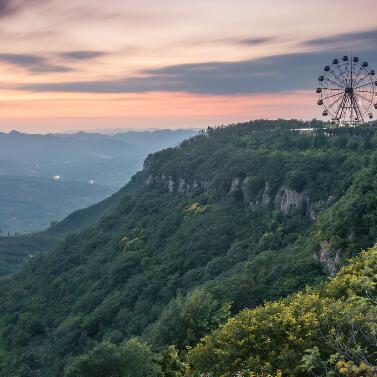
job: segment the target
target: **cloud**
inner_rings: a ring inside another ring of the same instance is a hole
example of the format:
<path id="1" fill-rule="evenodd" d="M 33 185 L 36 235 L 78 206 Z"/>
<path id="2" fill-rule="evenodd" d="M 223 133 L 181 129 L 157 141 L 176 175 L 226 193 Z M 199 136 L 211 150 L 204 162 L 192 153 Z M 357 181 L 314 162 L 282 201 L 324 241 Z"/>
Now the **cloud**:
<path id="1" fill-rule="evenodd" d="M 82 50 L 80 51 L 75 51 L 67 52 L 59 54 L 60 57 L 67 60 L 88 60 L 107 55 L 107 53 L 102 51 L 90 51 Z"/>
<path id="2" fill-rule="evenodd" d="M 8 14 L 12 12 L 12 0 L 0 0 L 0 17 Z"/>
<path id="3" fill-rule="evenodd" d="M 278 39 L 275 37 L 260 37 L 256 38 L 251 38 L 241 39 L 237 42 L 244 45 L 256 46 L 257 45 L 265 44 L 276 41 Z"/>
<path id="4" fill-rule="evenodd" d="M 191 46 L 214 45 L 234 45 L 255 46 L 270 43 L 281 39 L 277 37 L 268 36 L 266 37 L 261 37 L 239 38 L 234 37 L 212 38 L 204 38 L 192 40 L 181 41 L 179 45 Z"/>
<path id="5" fill-rule="evenodd" d="M 291 54 L 289 55 L 274 56 L 261 59 L 236 62 L 213 62 L 194 64 L 175 65 L 162 68 L 142 71 L 139 76 L 114 80 L 37 84 L 25 85 L 20 88 L 33 91 L 56 92 L 122 93 L 163 92 L 181 92 L 216 95 L 229 95 L 268 92 L 275 92 L 307 88 L 313 85 L 314 72 L 322 66 L 323 58 L 310 54 Z"/>
<path id="6" fill-rule="evenodd" d="M 34 73 L 60 72 L 67 72 L 72 70 L 68 67 L 67 67 L 50 63 L 49 59 L 43 56 L 30 54 L 18 54 L 0 53 L 0 63 L 4 62 L 8 64 L 24 68 Z"/>
<path id="7" fill-rule="evenodd" d="M 46 2 L 49 0 L 0 0 L 0 17 L 3 17 L 14 14 L 22 10 L 27 7 L 29 7 L 34 4 L 39 2 L 40 3 Z"/>
<path id="8" fill-rule="evenodd" d="M 328 49 L 332 47 L 343 48 L 351 48 L 356 51 L 362 48 L 372 48 L 376 45 L 377 41 L 377 29 L 362 32 L 341 34 L 322 38 L 313 39 L 305 41 L 302 45 L 306 47 L 312 47 L 317 48 Z"/>
<path id="9" fill-rule="evenodd" d="M 339 57 L 349 52 L 340 45 L 335 47 L 331 44 L 338 40 L 343 41 L 358 40 L 362 38 L 370 40 L 375 36 L 374 31 L 367 33 L 358 33 L 307 41 L 308 46 L 318 44 L 324 47 L 312 52 L 306 52 L 272 56 L 257 59 L 232 62 L 210 62 L 175 65 L 141 71 L 137 76 L 112 80 L 83 81 L 55 83 L 32 84 L 24 85 L 19 89 L 41 92 L 72 92 L 95 93 L 136 93 L 159 92 L 182 92 L 194 94 L 219 95 L 240 95 L 262 93 L 275 93 L 287 91 L 306 90 L 315 88 L 317 84 L 317 78 L 326 63 L 330 63 L 334 57 Z M 357 53 L 364 59 L 371 59 L 370 63 L 377 62 L 377 51 L 372 43 L 365 45 L 358 45 Z"/>

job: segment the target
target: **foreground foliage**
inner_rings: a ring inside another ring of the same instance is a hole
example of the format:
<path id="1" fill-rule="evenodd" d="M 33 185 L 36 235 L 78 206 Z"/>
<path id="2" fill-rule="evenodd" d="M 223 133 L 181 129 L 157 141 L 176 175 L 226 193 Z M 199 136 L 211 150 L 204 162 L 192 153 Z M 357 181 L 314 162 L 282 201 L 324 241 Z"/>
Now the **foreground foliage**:
<path id="1" fill-rule="evenodd" d="M 67 367 L 65 377 L 74 377 L 173 376 L 178 377 L 202 375 L 214 377 L 247 376 L 263 377 L 284 376 L 376 376 L 377 369 L 377 245 L 352 261 L 350 265 L 342 269 L 335 278 L 315 289 L 309 288 L 295 295 L 277 302 L 270 302 L 252 310 L 245 310 L 205 337 L 187 354 L 183 352 L 180 359 L 175 348 L 171 347 L 159 353 L 153 353 L 147 345 L 139 340 L 132 339 L 118 346 L 107 342 L 101 343 L 87 354 L 77 358 Z"/>
<path id="2" fill-rule="evenodd" d="M 289 298 L 275 302 L 271 302 L 252 310 L 245 310 L 214 332 L 203 339 L 189 354 L 189 359 L 199 373 L 207 373 L 211 376 L 232 376 L 238 373 L 245 376 L 253 373 L 259 376 L 281 372 L 287 376 L 376 376 L 377 369 L 377 246 L 357 257 L 349 266 L 342 269 L 334 279 L 317 289 L 309 288 Z"/>

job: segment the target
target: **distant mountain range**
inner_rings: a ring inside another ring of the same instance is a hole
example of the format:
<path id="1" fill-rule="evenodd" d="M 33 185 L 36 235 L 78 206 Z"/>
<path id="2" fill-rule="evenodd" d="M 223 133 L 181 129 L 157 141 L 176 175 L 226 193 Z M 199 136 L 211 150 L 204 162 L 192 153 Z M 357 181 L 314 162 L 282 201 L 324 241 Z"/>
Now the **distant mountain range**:
<path id="1" fill-rule="evenodd" d="M 23 233 L 44 229 L 53 221 L 59 221 L 73 211 L 93 204 L 109 196 L 129 181 L 132 175 L 142 168 L 143 162 L 147 155 L 168 147 L 173 147 L 197 132 L 190 130 L 160 130 L 152 131 L 118 133 L 113 135 L 80 132 L 75 134 L 26 134 L 15 131 L 8 133 L 0 133 L 0 230 L 5 234 L 19 232 Z"/>
<path id="2" fill-rule="evenodd" d="M 122 187 L 136 171 L 140 169 L 145 158 L 149 153 L 153 153 L 164 148 L 176 146 L 181 141 L 194 135 L 197 132 L 190 130 L 160 130 L 156 131 L 131 132 L 108 135 L 96 133 L 56 134 L 38 135 L 20 133 L 16 131 L 8 133 L 0 133 L 0 175 L 16 175 L 46 177 L 58 177 L 62 180 L 85 182 L 90 182 L 117 188 Z"/>

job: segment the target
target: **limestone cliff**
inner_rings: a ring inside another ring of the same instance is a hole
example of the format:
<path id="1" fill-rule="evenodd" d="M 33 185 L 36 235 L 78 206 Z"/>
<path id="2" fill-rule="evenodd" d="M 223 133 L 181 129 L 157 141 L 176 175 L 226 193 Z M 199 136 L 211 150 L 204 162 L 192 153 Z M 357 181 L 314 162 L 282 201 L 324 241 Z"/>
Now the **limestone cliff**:
<path id="1" fill-rule="evenodd" d="M 275 196 L 274 203 L 275 208 L 279 209 L 283 214 L 287 215 L 291 209 L 300 209 L 307 205 L 309 201 L 308 195 L 304 192 L 298 192 L 294 190 L 290 189 L 285 186 L 281 186 L 277 192 Z"/>
<path id="2" fill-rule="evenodd" d="M 331 276 L 335 275 L 339 268 L 341 263 L 340 256 L 340 252 L 332 250 L 331 245 L 328 241 L 323 241 L 320 246 L 320 249 L 318 254 L 313 255 L 314 259 L 318 260 L 321 264 L 323 268 L 324 272 Z"/>
<path id="3" fill-rule="evenodd" d="M 299 192 L 292 189 L 283 184 L 277 190 L 273 190 L 267 180 L 263 190 L 257 198 L 253 198 L 247 189 L 247 184 L 249 177 L 244 178 L 239 176 L 231 177 L 228 186 L 229 193 L 240 191 L 242 194 L 244 202 L 249 204 L 252 208 L 273 206 L 274 208 L 280 210 L 285 216 L 292 210 L 303 210 L 312 221 L 316 220 L 319 213 L 324 209 L 332 204 L 336 199 L 332 195 L 326 200 L 313 202 L 306 191 Z M 145 182 L 146 186 L 155 185 L 162 187 L 171 193 L 178 192 L 186 195 L 190 195 L 200 192 L 206 192 L 210 186 L 210 180 L 188 179 L 181 176 L 174 176 L 166 174 L 154 174 L 151 161 L 147 160 L 144 167 L 147 172 Z"/>

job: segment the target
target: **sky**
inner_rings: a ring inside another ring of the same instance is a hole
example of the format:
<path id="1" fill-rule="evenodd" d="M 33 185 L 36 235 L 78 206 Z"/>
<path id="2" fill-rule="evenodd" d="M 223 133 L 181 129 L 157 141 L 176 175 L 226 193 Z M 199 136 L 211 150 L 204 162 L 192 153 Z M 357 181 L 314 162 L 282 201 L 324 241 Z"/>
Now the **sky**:
<path id="1" fill-rule="evenodd" d="M 321 118 L 321 112 L 315 104 L 317 79 L 324 66 L 334 58 L 353 53 L 377 68 L 377 0 L 318 0 L 314 1 L 294 0 L 106 0 L 0 0 L 0 131 L 18 130 L 32 133 L 62 132 L 68 130 L 91 130 L 111 128 L 145 129 L 156 128 L 200 128 L 260 118 Z"/>

